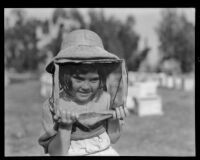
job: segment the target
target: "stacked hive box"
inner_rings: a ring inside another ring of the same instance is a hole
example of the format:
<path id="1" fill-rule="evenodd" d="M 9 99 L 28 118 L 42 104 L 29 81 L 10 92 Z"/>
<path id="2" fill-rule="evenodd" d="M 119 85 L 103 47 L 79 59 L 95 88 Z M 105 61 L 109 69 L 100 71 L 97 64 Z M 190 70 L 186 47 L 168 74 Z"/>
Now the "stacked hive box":
<path id="1" fill-rule="evenodd" d="M 10 82 L 9 76 L 8 75 L 6 71 L 4 74 L 4 87 L 8 86 Z"/>
<path id="2" fill-rule="evenodd" d="M 156 96 L 154 97 L 150 97 L 142 98 L 138 99 L 138 104 L 137 113 L 139 116 L 154 115 L 161 115 L 163 114 L 162 107 L 162 102 L 160 96 Z"/>
<path id="3" fill-rule="evenodd" d="M 136 111 L 139 116 L 152 115 L 161 115 L 163 114 L 162 107 L 162 102 L 161 98 L 157 93 L 157 89 L 158 83 L 157 83 L 154 81 L 147 81 L 145 82 L 137 82 L 131 87 L 129 87 L 128 94 L 130 96 L 135 97 L 136 103 Z"/>
<path id="4" fill-rule="evenodd" d="M 183 87 L 185 91 L 193 91 L 195 86 L 194 78 L 185 78 L 183 83 Z"/>
<path id="5" fill-rule="evenodd" d="M 174 89 L 186 91 L 193 91 L 195 86 L 195 83 L 194 76 L 186 75 L 173 75 L 173 76 L 165 74 L 166 73 L 162 73 L 158 74 L 158 76 L 160 81 L 159 82 L 159 86 L 164 87 L 171 89 Z"/>
<path id="6" fill-rule="evenodd" d="M 40 92 L 41 96 L 46 97 L 44 98 L 48 98 L 51 94 L 52 90 L 52 76 L 50 74 L 46 73 L 42 74 L 42 75 L 40 79 L 41 83 L 41 88 Z"/>
<path id="7" fill-rule="evenodd" d="M 183 79 L 181 77 L 177 76 L 175 76 L 174 79 L 174 83 L 175 89 L 179 89 L 178 90 L 182 89 L 182 87 Z"/>
<path id="8" fill-rule="evenodd" d="M 172 76 L 167 76 L 167 82 L 166 86 L 167 88 L 172 89 L 176 86 L 173 85 L 175 84 L 174 81 L 174 77 Z"/>
<path id="9" fill-rule="evenodd" d="M 130 90 L 133 88 L 135 81 L 136 83 L 137 73 L 130 71 L 129 70 L 128 77 L 128 92 L 127 97 L 126 106 L 129 111 L 134 111 L 135 109 L 135 102 L 134 98 L 135 100 L 135 95 L 134 91 Z"/>
<path id="10" fill-rule="evenodd" d="M 166 87 L 167 85 L 167 75 L 164 73 L 160 73 L 159 75 L 159 79 L 160 81 L 159 86 Z"/>

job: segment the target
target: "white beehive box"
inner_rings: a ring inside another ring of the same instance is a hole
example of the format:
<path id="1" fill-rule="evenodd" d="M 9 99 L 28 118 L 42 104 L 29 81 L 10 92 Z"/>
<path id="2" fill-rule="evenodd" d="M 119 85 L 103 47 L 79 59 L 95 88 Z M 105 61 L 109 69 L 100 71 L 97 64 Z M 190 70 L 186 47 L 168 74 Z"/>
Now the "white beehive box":
<path id="1" fill-rule="evenodd" d="M 137 108 L 136 106 L 137 110 L 136 108 L 137 111 L 136 111 L 139 116 L 155 115 L 161 115 L 163 114 L 162 105 L 162 101 L 160 96 L 154 96 L 156 97 L 148 98 L 143 98 L 137 99 Z"/>
<path id="2" fill-rule="evenodd" d="M 182 89 L 183 83 L 182 85 L 183 81 L 181 77 L 175 76 L 174 79 L 174 83 L 175 89 Z"/>
<path id="3" fill-rule="evenodd" d="M 166 87 L 171 89 L 174 88 L 174 78 L 172 76 L 168 76 L 167 78 L 167 82 Z"/>
<path id="4" fill-rule="evenodd" d="M 195 83 L 194 85 L 195 81 L 194 83 L 194 78 L 185 78 L 184 81 L 183 85 L 184 83 L 183 87 L 184 85 L 184 90 L 186 91 L 190 91 L 194 90 Z"/>
<path id="5" fill-rule="evenodd" d="M 41 83 L 41 87 L 40 92 L 41 96 L 45 97 L 49 97 L 51 95 L 52 91 L 52 76 L 50 74 L 46 73 L 44 73 L 41 77 L 40 79 Z"/>
<path id="6" fill-rule="evenodd" d="M 134 111 L 135 109 L 135 101 L 133 97 L 131 97 L 128 95 L 127 97 L 126 106 L 128 110 Z"/>
<path id="7" fill-rule="evenodd" d="M 153 81 L 149 81 L 145 82 L 140 82 L 134 83 L 134 85 L 133 86 L 129 86 L 128 91 L 128 95 L 131 97 L 140 98 L 151 97 L 155 97 L 153 96 L 157 95 L 157 89 L 158 83 L 157 83 Z"/>
<path id="8" fill-rule="evenodd" d="M 129 71 L 128 74 L 128 81 L 131 82 L 135 82 L 136 81 L 137 73 L 135 72 Z"/>
<path id="9" fill-rule="evenodd" d="M 52 84 L 52 78 L 51 74 L 47 73 L 43 73 L 40 78 L 41 83 L 51 84 L 50 85 Z"/>
<path id="10" fill-rule="evenodd" d="M 167 75 L 164 73 L 159 73 L 158 77 L 159 75 L 160 86 L 165 87 L 167 86 Z"/>
<path id="11" fill-rule="evenodd" d="M 4 78 L 4 87 L 8 86 L 10 82 L 9 76 L 8 76 L 6 72 L 5 71 Z"/>
<path id="12" fill-rule="evenodd" d="M 153 82 L 154 80 L 156 84 L 157 82 L 157 86 L 158 88 L 160 81 L 159 83 L 159 79 L 158 75 L 155 75 L 153 79 Z"/>

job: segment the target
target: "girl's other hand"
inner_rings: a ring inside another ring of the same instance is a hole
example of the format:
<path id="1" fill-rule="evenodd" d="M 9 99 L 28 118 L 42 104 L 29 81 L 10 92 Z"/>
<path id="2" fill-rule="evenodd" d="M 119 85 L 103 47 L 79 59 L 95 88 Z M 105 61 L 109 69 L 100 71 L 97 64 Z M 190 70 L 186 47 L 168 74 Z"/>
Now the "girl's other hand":
<path id="1" fill-rule="evenodd" d="M 122 106 L 118 107 L 116 107 L 114 112 L 113 113 L 113 119 L 118 119 L 122 120 L 123 119 L 129 115 L 129 112 L 127 108 Z"/>

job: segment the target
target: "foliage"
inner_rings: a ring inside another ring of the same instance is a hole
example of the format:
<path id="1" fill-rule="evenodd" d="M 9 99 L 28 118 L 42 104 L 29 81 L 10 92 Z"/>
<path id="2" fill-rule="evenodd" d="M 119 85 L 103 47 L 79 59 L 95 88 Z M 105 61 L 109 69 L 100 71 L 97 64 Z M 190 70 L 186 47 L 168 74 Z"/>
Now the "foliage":
<path id="1" fill-rule="evenodd" d="M 59 52 L 64 34 L 62 33 L 67 32 L 68 32 L 72 30 L 77 28 L 73 23 L 79 23 L 78 28 L 83 28 L 84 28 L 87 26 L 86 22 L 85 22 L 83 17 L 77 9 L 66 10 L 61 8 L 59 8 L 54 10 L 52 17 L 50 20 L 50 22 L 53 22 L 53 26 L 58 28 L 57 36 L 53 38 L 52 37 L 51 43 L 50 43 L 46 46 L 48 50 L 50 50 L 54 56 Z M 66 22 L 70 22 L 68 24 L 64 23 Z M 70 23 L 72 23 L 71 26 Z M 49 34 L 51 34 L 50 31 Z M 51 23 L 50 25 L 52 25 Z"/>
<path id="2" fill-rule="evenodd" d="M 161 64 L 162 63 L 166 60 L 173 59 L 174 59 L 179 62 L 180 62 L 180 67 L 182 72 L 185 73 L 192 71 L 194 64 L 195 44 L 195 32 L 194 27 L 192 23 L 188 22 L 184 14 L 180 15 L 179 15 L 175 9 L 167 9 L 162 11 L 162 19 L 159 25 L 156 29 L 159 37 L 160 43 L 160 50 L 162 54 L 163 52 Z"/>
<path id="3" fill-rule="evenodd" d="M 37 46 L 37 41 L 38 41 L 35 30 L 39 24 L 40 26 L 42 22 L 38 20 L 34 19 L 26 19 L 26 13 L 22 10 L 17 10 L 17 9 L 13 11 L 13 14 L 17 17 L 15 25 L 13 27 L 9 27 L 5 30 L 4 34 L 5 38 L 5 57 L 6 67 L 11 68 L 9 67 L 14 67 L 17 71 L 21 72 L 25 70 L 34 70 L 38 69 L 36 64 L 44 58 L 41 54 L 40 56 Z"/>
<path id="4" fill-rule="evenodd" d="M 103 9 L 99 12 L 91 9 L 87 13 L 90 20 L 89 22 L 86 22 L 84 18 L 78 9 L 65 9 L 59 8 L 54 10 L 51 18 L 47 21 L 41 21 L 34 19 L 27 19 L 26 14 L 23 10 L 20 9 L 12 11 L 17 18 L 15 25 L 12 27 L 5 27 L 5 56 L 6 67 L 13 67 L 17 69 L 17 71 L 30 70 L 37 69 L 39 63 L 44 61 L 44 57 L 51 52 L 54 57 L 59 51 L 64 34 L 78 28 L 85 29 L 89 29 L 99 34 L 103 41 L 105 49 L 112 53 L 113 53 L 126 60 L 127 62 L 127 66 L 129 70 L 137 70 L 141 62 L 145 59 L 149 49 L 145 47 L 143 51 L 138 51 L 139 36 L 134 30 L 135 20 L 133 16 L 128 16 L 124 23 L 116 18 L 117 17 L 112 16 L 107 18 L 104 14 Z M 49 42 L 40 48 L 37 47 L 37 43 L 43 40 Z M 41 28 L 42 35 L 39 39 L 35 31 L 39 28 Z"/>
<path id="5" fill-rule="evenodd" d="M 89 14 L 90 20 L 91 22 L 89 28 L 94 31 L 100 35 L 103 41 L 105 49 L 112 53 L 113 53 L 126 60 L 127 64 L 128 70 L 136 70 L 139 68 L 139 64 L 145 59 L 149 50 L 148 48 L 143 48 L 145 49 L 139 52 L 138 49 L 139 36 L 133 29 L 133 28 L 135 24 L 135 20 L 133 16 L 128 16 L 124 23 L 123 23 L 112 16 L 106 19 L 105 15 L 104 15 L 103 11 L 98 12 L 100 13 L 93 11 L 95 10 L 90 10 L 88 14 Z"/>

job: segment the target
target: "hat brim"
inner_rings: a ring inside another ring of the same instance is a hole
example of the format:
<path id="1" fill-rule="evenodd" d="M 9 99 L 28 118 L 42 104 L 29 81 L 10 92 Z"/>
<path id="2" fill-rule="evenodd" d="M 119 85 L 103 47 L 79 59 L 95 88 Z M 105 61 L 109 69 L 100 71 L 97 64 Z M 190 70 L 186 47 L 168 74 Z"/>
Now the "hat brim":
<path id="1" fill-rule="evenodd" d="M 123 60 L 113 54 L 108 52 L 100 47 L 88 46 L 73 46 L 62 50 L 48 63 L 46 67 L 46 71 L 52 74 L 54 73 L 55 69 L 54 63 L 58 64 L 67 63 L 121 63 L 122 61 Z"/>

